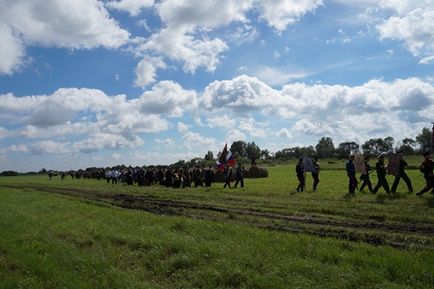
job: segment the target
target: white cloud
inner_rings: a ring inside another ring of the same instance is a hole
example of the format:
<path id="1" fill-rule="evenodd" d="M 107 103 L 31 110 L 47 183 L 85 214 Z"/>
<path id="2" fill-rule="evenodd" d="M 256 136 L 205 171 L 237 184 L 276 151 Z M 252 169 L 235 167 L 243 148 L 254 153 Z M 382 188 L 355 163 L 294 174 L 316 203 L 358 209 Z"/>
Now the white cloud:
<path id="1" fill-rule="evenodd" d="M 178 84 L 172 81 L 162 81 L 153 86 L 152 89 L 143 93 L 137 102 L 137 105 L 140 109 L 140 111 L 148 114 L 167 115 L 173 117 L 181 117 L 185 111 L 194 110 L 197 106 L 197 93 L 193 90 L 185 90 Z"/>
<path id="2" fill-rule="evenodd" d="M 241 141 L 246 141 L 246 135 L 243 133 L 238 129 L 230 129 L 226 134 L 226 142 L 230 144 L 236 141 L 243 140 Z"/>
<path id="3" fill-rule="evenodd" d="M 122 135 L 116 134 L 103 133 L 99 133 L 89 137 L 89 138 L 75 143 L 71 145 L 74 151 L 79 152 L 89 153 L 97 151 L 103 149 L 117 149 L 127 147 L 135 147 L 142 146 L 144 143 L 143 139 L 137 136 L 126 137 Z"/>
<path id="4" fill-rule="evenodd" d="M 390 82 L 386 82 L 379 80 L 372 80 L 360 86 L 331 85 L 294 83 L 283 86 L 280 90 L 274 89 L 255 78 L 246 76 L 240 76 L 231 80 L 215 81 L 206 88 L 202 97 L 201 102 L 210 112 L 221 113 L 223 107 L 232 118 L 239 116 L 245 119 L 246 114 L 251 116 L 259 113 L 267 117 L 292 120 L 295 124 L 290 128 L 276 132 L 281 136 L 288 136 L 296 134 L 304 134 L 316 136 L 332 135 L 337 139 L 347 140 L 350 136 L 362 139 L 393 133 L 396 138 L 409 136 L 416 133 L 424 123 L 429 122 L 430 109 L 434 110 L 434 87 L 429 83 L 416 78 L 400 79 Z M 240 130 L 244 130 L 249 133 L 254 130 L 253 122 L 241 122 Z M 363 115 L 360 119 L 354 117 L 358 115 Z"/>
<path id="5" fill-rule="evenodd" d="M 190 126 L 184 123 L 180 122 L 178 122 L 177 127 L 178 132 L 181 132 L 179 133 L 184 134 L 188 132 L 190 128 Z"/>
<path id="6" fill-rule="evenodd" d="M 232 129 L 235 127 L 236 123 L 236 119 L 228 116 L 229 115 L 225 114 L 221 116 L 216 116 L 208 118 L 207 119 L 208 126 L 212 128 L 216 127 L 225 129 L 227 130 Z"/>
<path id="7" fill-rule="evenodd" d="M 256 77 L 270 85 L 274 86 L 275 85 L 281 85 L 289 82 L 293 80 L 302 79 L 308 77 L 311 73 L 303 71 L 286 71 L 282 69 L 265 66 L 258 69 L 258 70 L 255 74 Z"/>
<path id="8" fill-rule="evenodd" d="M 138 64 L 136 68 L 136 76 L 135 85 L 140 87 L 144 87 L 156 81 L 157 69 L 162 69 L 166 68 L 166 65 L 161 57 L 144 57 Z"/>
<path id="9" fill-rule="evenodd" d="M 277 32 L 281 32 L 285 30 L 287 26 L 293 24 L 299 20 L 303 15 L 307 13 L 315 10 L 324 3 L 322 0 L 275 0 L 272 4 L 267 0 L 258 0 L 261 12 L 261 18 L 267 21 L 268 25 L 274 28 Z"/>
<path id="10" fill-rule="evenodd" d="M 218 38 L 213 39 L 203 38 L 196 38 L 185 31 L 174 29 L 165 28 L 158 33 L 152 35 L 140 48 L 142 50 L 147 50 L 163 54 L 169 58 L 178 61 L 183 62 L 183 71 L 190 73 L 194 73 L 198 67 L 204 67 L 207 71 L 214 72 L 220 62 L 220 55 L 229 48 L 224 41 Z"/>
<path id="11" fill-rule="evenodd" d="M 35 154 L 68 154 L 71 152 L 69 148 L 69 144 L 64 142 L 59 142 L 48 140 L 46 141 L 39 141 L 33 144 L 31 148 L 32 152 Z"/>
<path id="12" fill-rule="evenodd" d="M 106 4 L 107 7 L 118 10 L 127 12 L 132 16 L 137 16 L 141 11 L 142 10 L 153 6 L 154 4 L 154 0 L 121 0 L 119 1 L 111 1 Z"/>
<path id="13" fill-rule="evenodd" d="M 174 148 L 175 144 L 175 141 L 173 139 L 169 138 L 163 139 L 157 138 L 156 140 L 155 138 L 155 143 L 159 145 L 163 145 L 167 148 Z"/>
<path id="14" fill-rule="evenodd" d="M 98 47 L 117 48 L 129 41 L 129 32 L 123 29 L 119 25 L 109 14 L 101 1 L 93 0 L 54 0 L 50 1 L 38 0 L 18 0 L 14 1 L 0 0 L 0 35 L 2 43 L 0 47 L 0 74 L 12 74 L 22 65 L 25 53 L 25 46 L 32 45 L 37 45 L 45 47 L 56 47 L 72 49 L 90 49 Z"/>
<path id="15" fill-rule="evenodd" d="M 292 138 L 292 135 L 290 131 L 286 128 L 283 128 L 279 130 L 276 134 L 276 135 L 280 137 L 289 139 Z"/>
<path id="16" fill-rule="evenodd" d="M 0 21 L 0 37 L 1 41 L 0 50 L 0 74 L 11 74 L 15 72 L 22 64 L 24 55 L 25 55 L 24 46 L 21 39 L 15 36 L 11 28 Z"/>
<path id="17" fill-rule="evenodd" d="M 265 126 L 263 125 L 265 124 L 259 124 L 252 118 L 241 118 L 239 122 L 239 126 L 238 126 L 240 130 L 246 132 L 252 136 L 253 137 L 259 138 L 263 138 L 267 136 L 267 135 L 266 131 L 258 126 L 259 125 Z"/>
<path id="18" fill-rule="evenodd" d="M 184 142 L 184 146 L 188 149 L 192 149 L 194 147 L 201 147 L 204 149 L 211 147 L 215 145 L 215 139 L 213 138 L 208 138 L 203 136 L 198 133 L 190 131 L 190 126 L 181 122 L 178 122 L 177 127 L 178 132 L 182 133 L 182 138 Z"/>
<path id="19" fill-rule="evenodd" d="M 403 41 L 406 47 L 413 55 L 413 56 L 422 58 L 420 64 L 425 64 L 429 62 L 434 55 L 434 0 L 415 1 L 407 0 L 402 1 L 392 0 L 382 0 L 380 4 L 380 8 L 392 10 L 394 14 L 377 26 L 381 39 L 389 39 Z"/>

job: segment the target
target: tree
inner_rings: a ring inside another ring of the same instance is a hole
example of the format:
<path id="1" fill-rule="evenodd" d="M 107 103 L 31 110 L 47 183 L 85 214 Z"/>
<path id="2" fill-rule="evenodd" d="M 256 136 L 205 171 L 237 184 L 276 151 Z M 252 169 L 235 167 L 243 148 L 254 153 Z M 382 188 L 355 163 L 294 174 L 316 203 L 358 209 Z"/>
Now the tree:
<path id="1" fill-rule="evenodd" d="M 362 145 L 362 149 L 364 154 L 370 156 L 375 156 L 383 153 L 387 153 L 391 151 L 390 144 L 390 138 L 387 143 L 384 139 L 380 138 L 375 138 L 377 139 L 370 139 L 367 141 Z"/>
<path id="2" fill-rule="evenodd" d="M 256 142 L 251 142 L 253 143 L 247 143 L 246 148 L 246 154 L 248 158 L 252 161 L 252 165 L 253 164 L 255 160 L 259 159 L 261 155 L 261 149 L 254 143 Z"/>
<path id="3" fill-rule="evenodd" d="M 432 141 L 432 133 L 430 129 L 428 128 L 423 128 L 421 133 L 420 134 L 416 136 L 416 142 L 417 142 L 419 146 L 419 150 L 422 152 L 426 151 L 431 149 Z"/>
<path id="4" fill-rule="evenodd" d="M 322 137 L 319 141 L 315 148 L 318 155 L 321 158 L 333 157 L 335 153 L 335 149 L 334 147 L 333 140 L 329 137 Z"/>
<path id="5" fill-rule="evenodd" d="M 344 142 L 339 144 L 337 150 L 336 148 L 336 153 L 339 158 L 346 158 L 350 155 L 359 152 L 360 148 L 359 144 L 358 144 L 355 142 Z"/>
<path id="6" fill-rule="evenodd" d="M 387 151 L 389 152 L 393 151 L 394 138 L 390 136 L 389 136 L 385 138 L 384 139 L 385 144 L 387 147 Z"/>
<path id="7" fill-rule="evenodd" d="M 212 151 L 208 151 L 204 158 L 205 158 L 206 161 L 210 161 L 214 159 L 213 153 Z"/>
<path id="8" fill-rule="evenodd" d="M 246 149 L 247 145 L 246 142 L 240 140 L 238 141 L 233 142 L 230 148 L 230 150 L 232 153 L 233 154 L 243 158 L 246 158 L 247 156 Z"/>
<path id="9" fill-rule="evenodd" d="M 415 154 L 415 150 L 416 144 L 417 144 L 415 140 L 410 138 L 404 138 L 400 147 L 398 147 L 398 150 L 402 151 L 404 155 L 410 155 Z"/>
<path id="10" fill-rule="evenodd" d="M 269 159 L 270 157 L 270 152 L 266 149 L 262 150 L 261 151 L 261 158 L 264 159 Z"/>

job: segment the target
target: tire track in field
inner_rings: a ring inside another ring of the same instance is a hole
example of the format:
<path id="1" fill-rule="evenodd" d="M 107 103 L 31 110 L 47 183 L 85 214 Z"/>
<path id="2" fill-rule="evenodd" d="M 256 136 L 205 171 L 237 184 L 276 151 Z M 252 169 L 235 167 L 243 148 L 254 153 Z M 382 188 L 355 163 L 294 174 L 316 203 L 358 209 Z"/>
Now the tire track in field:
<path id="1" fill-rule="evenodd" d="M 185 201 L 181 201 L 156 197 L 121 194 L 103 194 L 99 191 L 68 188 L 55 188 L 35 185 L 33 186 L 8 186 L 14 188 L 30 189 L 45 192 L 49 192 L 101 202 L 128 209 L 140 210 L 160 215 L 182 216 L 200 219 L 220 221 L 231 221 L 255 226 L 259 228 L 292 233 L 304 233 L 324 237 L 333 237 L 346 240 L 364 242 L 377 245 L 388 245 L 399 248 L 414 247 L 434 248 L 434 228 L 433 224 L 421 223 L 416 224 L 408 223 L 385 223 L 370 221 L 347 220 L 343 221 L 311 216 L 279 213 L 264 210 L 207 204 L 201 204 Z"/>

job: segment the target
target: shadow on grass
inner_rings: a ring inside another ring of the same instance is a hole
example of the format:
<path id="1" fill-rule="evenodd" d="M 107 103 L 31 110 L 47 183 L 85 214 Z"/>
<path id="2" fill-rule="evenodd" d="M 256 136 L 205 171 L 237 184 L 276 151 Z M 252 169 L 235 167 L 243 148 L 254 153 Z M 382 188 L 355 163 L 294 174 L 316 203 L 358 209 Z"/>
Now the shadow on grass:
<path id="1" fill-rule="evenodd" d="M 430 208 L 434 208 L 434 196 L 431 196 L 431 197 L 427 199 L 427 204 Z"/>

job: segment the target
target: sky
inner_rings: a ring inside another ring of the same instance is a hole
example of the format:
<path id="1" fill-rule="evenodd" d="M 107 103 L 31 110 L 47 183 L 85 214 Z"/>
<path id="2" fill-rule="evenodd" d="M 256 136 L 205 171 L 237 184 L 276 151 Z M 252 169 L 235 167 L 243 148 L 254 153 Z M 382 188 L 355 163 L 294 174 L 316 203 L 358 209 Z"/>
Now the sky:
<path id="1" fill-rule="evenodd" d="M 209 149 L 216 155 L 226 143 L 241 140 L 255 143 L 271 152 L 294 146 L 316 145 L 321 137 L 331 137 L 336 145 L 347 140 L 362 143 L 371 138 L 393 136 L 397 142 L 406 137 L 413 138 L 434 119 L 434 0 L 379 0 L 109 0 L 0 0 L 0 170 L 37 171 L 43 168 L 59 170 L 112 166 L 119 164 L 134 165 L 167 164 L 204 156 Z"/>

